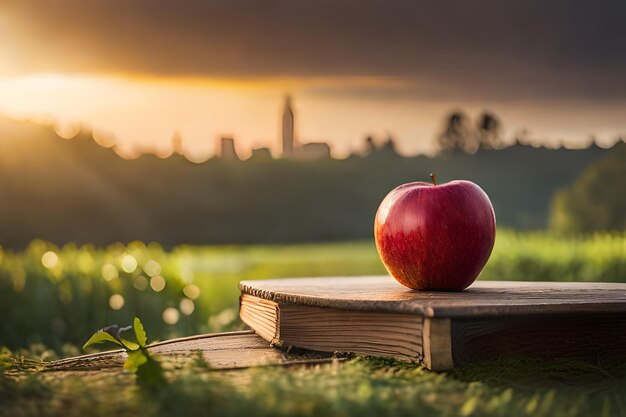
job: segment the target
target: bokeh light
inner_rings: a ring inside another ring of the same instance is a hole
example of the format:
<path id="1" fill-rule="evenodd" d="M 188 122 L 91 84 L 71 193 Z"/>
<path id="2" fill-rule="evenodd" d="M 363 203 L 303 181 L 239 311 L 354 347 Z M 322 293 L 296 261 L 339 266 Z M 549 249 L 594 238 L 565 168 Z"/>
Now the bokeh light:
<path id="1" fill-rule="evenodd" d="M 133 287 L 138 290 L 142 291 L 146 289 L 147 288 L 149 284 L 148 280 L 145 276 L 141 275 L 139 275 L 133 279 Z"/>
<path id="2" fill-rule="evenodd" d="M 111 309 L 115 310 L 119 310 L 123 307 L 125 302 L 124 297 L 120 294 L 115 294 L 111 295 L 108 302 Z"/>
<path id="3" fill-rule="evenodd" d="M 164 309 L 162 316 L 163 320 L 166 324 L 173 325 L 177 323 L 179 319 L 180 315 L 178 310 L 175 308 L 171 307 Z"/>
<path id="4" fill-rule="evenodd" d="M 143 269 L 146 274 L 150 277 L 157 275 L 161 272 L 161 267 L 159 263 L 154 260 L 150 260 L 144 265 Z"/>
<path id="5" fill-rule="evenodd" d="M 75 137 L 80 133 L 82 128 L 81 124 L 77 122 L 63 121 L 59 121 L 54 125 L 54 130 L 61 138 L 66 139 L 71 139 Z"/>
<path id="6" fill-rule="evenodd" d="M 165 280 L 162 276 L 158 275 L 156 275 L 150 279 L 150 286 L 155 292 L 159 292 L 163 290 L 164 289 L 166 285 L 166 281 Z"/>
<path id="7" fill-rule="evenodd" d="M 211 329 L 221 329 L 226 326 L 233 322 L 237 317 L 236 311 L 230 308 L 221 311 L 221 312 L 215 315 L 210 316 L 207 321 Z"/>
<path id="8" fill-rule="evenodd" d="M 104 264 L 101 269 L 101 274 L 103 278 L 107 281 L 110 281 L 118 277 L 119 275 L 117 268 L 113 265 L 109 263 L 110 264 Z"/>
<path id="9" fill-rule="evenodd" d="M 195 305 L 193 301 L 189 299 L 185 298 L 181 300 L 179 307 L 181 312 L 186 315 L 191 315 L 195 309 Z"/>
<path id="10" fill-rule="evenodd" d="M 48 251 L 43 254 L 41 258 L 41 262 L 44 267 L 48 269 L 52 269 L 55 268 L 58 263 L 59 259 L 57 254 L 52 251 Z"/>
<path id="11" fill-rule="evenodd" d="M 196 300 L 199 297 L 200 293 L 200 288 L 193 284 L 189 284 L 191 285 L 188 285 L 183 288 L 183 292 L 186 297 L 192 300 Z"/>
<path id="12" fill-rule="evenodd" d="M 123 256 L 121 263 L 122 270 L 127 273 L 131 273 L 135 271 L 138 265 L 137 261 L 134 256 L 128 254 Z"/>

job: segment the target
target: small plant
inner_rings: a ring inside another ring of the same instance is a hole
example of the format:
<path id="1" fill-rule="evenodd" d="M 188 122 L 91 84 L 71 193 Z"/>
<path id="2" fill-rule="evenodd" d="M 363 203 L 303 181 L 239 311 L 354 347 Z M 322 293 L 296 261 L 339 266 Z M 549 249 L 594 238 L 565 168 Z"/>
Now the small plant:
<path id="1" fill-rule="evenodd" d="M 137 380 L 140 385 L 147 386 L 154 386 L 165 382 L 164 372 L 160 362 L 151 355 L 147 348 L 147 334 L 139 318 L 134 318 L 133 326 L 121 327 L 114 325 L 108 326 L 94 333 L 88 341 L 83 345 L 83 349 L 98 343 L 109 342 L 122 347 L 126 352 L 128 357 L 124 364 L 124 369 L 134 372 L 137 376 Z M 132 341 L 122 337 L 121 333 L 133 329 L 136 341 Z"/>
<path id="2" fill-rule="evenodd" d="M 0 347 L 0 372 L 10 369 L 13 365 L 12 356 L 13 358 L 13 353 L 7 348 L 6 347 L 2 347 L 1 349 Z"/>

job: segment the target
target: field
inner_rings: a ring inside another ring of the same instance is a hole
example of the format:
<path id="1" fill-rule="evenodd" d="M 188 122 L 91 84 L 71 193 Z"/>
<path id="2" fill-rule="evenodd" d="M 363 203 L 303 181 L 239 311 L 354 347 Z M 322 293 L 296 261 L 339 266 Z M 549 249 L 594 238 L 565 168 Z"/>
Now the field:
<path id="1" fill-rule="evenodd" d="M 137 242 L 100 249 L 67 245 L 61 249 L 37 240 L 25 252 L 0 251 L 0 344 L 8 347 L 0 356 L 0 365 L 8 368 L 0 377 L 0 415 L 129 415 L 169 415 L 174 414 L 209 415 L 417 415 L 600 415 L 626 415 L 626 366 L 597 359 L 597 363 L 512 361 L 481 364 L 446 374 L 431 373 L 418 366 L 359 357 L 345 363 L 306 369 L 260 369 L 227 374 L 213 372 L 199 363 L 168 372 L 171 383 L 150 392 L 137 389 L 130 374 L 103 374 L 86 378 L 75 376 L 60 378 L 51 374 L 23 373 L 20 369 L 37 363 L 32 358 L 45 359 L 76 354 L 92 332 L 108 324 L 129 325 L 136 314 L 143 320 L 151 340 L 198 333 L 242 328 L 237 316 L 238 280 L 278 277 L 379 274 L 384 273 L 372 242 L 361 242 L 283 246 L 178 247 L 166 252 L 159 245 Z M 626 234 L 606 234 L 564 239 L 543 233 L 522 233 L 500 230 L 493 254 L 480 279 L 605 281 L 626 282 Z"/>

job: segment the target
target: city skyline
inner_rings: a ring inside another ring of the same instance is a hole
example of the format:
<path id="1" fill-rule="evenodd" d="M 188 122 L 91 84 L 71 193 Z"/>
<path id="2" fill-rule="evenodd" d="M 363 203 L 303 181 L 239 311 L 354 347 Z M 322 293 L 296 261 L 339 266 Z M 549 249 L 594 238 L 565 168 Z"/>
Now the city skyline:
<path id="1" fill-rule="evenodd" d="M 200 163 L 215 157 L 230 160 L 242 161 L 253 157 L 311 159 L 327 158 L 340 159 L 354 155 L 366 155 L 377 149 L 384 149 L 393 141 L 391 148 L 394 152 L 406 157 L 421 155 L 434 155 L 440 151 L 439 138 L 445 130 L 445 120 L 455 114 L 462 114 L 470 127 L 480 122 L 480 118 L 485 116 L 494 117 L 498 125 L 497 136 L 503 148 L 517 143 L 548 148 L 585 148 L 593 144 L 607 148 L 619 141 L 624 141 L 624 135 L 617 135 L 608 140 L 590 134 L 583 143 L 573 145 L 567 141 L 560 141 L 552 144 L 536 139 L 525 129 L 519 129 L 515 137 L 504 137 L 499 115 L 489 112 L 473 115 L 456 108 L 441 115 L 440 129 L 433 135 L 430 143 L 434 151 L 409 154 L 398 152 L 399 139 L 388 131 L 381 134 L 363 134 L 357 138 L 357 145 L 345 155 L 338 157 L 332 151 L 332 141 L 315 141 L 310 138 L 301 138 L 297 133 L 297 119 L 293 104 L 293 96 L 284 93 L 282 111 L 275 111 L 275 118 L 280 120 L 280 128 L 276 138 L 257 142 L 257 146 L 252 147 L 249 152 L 242 151 L 239 140 L 233 135 L 216 134 L 205 138 L 205 151 L 201 153 L 190 152 L 189 143 L 179 130 L 175 130 L 164 145 L 159 146 L 136 144 L 130 148 L 121 146 L 109 132 L 95 129 L 83 124 L 58 125 L 48 119 L 14 119 L 27 121 L 52 127 L 61 140 L 70 140 L 82 133 L 90 135 L 96 144 L 105 148 L 109 148 L 119 156 L 125 159 L 136 159 L 142 155 L 151 154 L 163 159 L 176 154 L 181 155 L 193 162 Z"/>
<path id="2" fill-rule="evenodd" d="M 386 98 L 381 101 L 361 100 L 355 101 L 348 97 L 336 97 L 329 101 L 319 100 L 308 91 L 295 88 L 239 86 L 224 90 L 211 84 L 200 83 L 196 85 L 139 82 L 138 86 L 122 79 L 73 79 L 49 75 L 26 78 L 21 82 L 0 80 L 0 115 L 55 124 L 62 136 L 71 136 L 80 125 L 92 130 L 101 138 L 113 139 L 121 155 L 128 158 L 138 157 L 136 149 L 146 148 L 155 149 L 157 154 L 168 155 L 173 135 L 180 134 L 185 138 L 186 147 L 194 159 L 203 159 L 213 154 L 213 138 L 224 136 L 237 138 L 237 152 L 244 158 L 250 156 L 253 148 L 268 147 L 277 154 L 282 150 L 274 138 L 280 137 L 281 125 L 276 109 L 281 107 L 286 90 L 297 96 L 300 115 L 299 132 L 303 137 L 321 139 L 331 145 L 334 158 L 344 158 L 363 149 L 363 137 L 396 137 L 398 152 L 406 156 L 436 153 L 436 138 L 443 128 L 445 116 L 451 111 L 462 110 L 472 118 L 487 110 L 498 115 L 502 122 L 504 142 L 511 143 L 519 132 L 526 131 L 533 143 L 550 147 L 562 146 L 585 147 L 593 136 L 601 145 L 608 146 L 626 134 L 626 103 L 623 111 L 613 105 L 597 103 L 593 111 L 579 117 L 580 108 L 574 103 L 566 103 L 548 112 L 539 106 L 510 103 L 506 106 L 484 104 L 451 102 L 412 103 Z M 114 92 L 119 102 L 94 101 L 90 106 L 82 104 L 91 90 L 90 84 L 97 85 L 98 91 Z M 567 128 L 549 127 L 560 120 Z M 55 98 L 61 94 L 69 98 L 60 103 Z M 60 115 L 66 112 L 78 115 L 70 118 Z M 585 127 L 591 121 L 597 128 L 593 129 Z M 179 104 L 180 95 L 190 94 Z M 130 107 L 128 111 L 120 112 L 119 107 Z M 141 110 L 133 107 L 142 103 Z"/>
<path id="3" fill-rule="evenodd" d="M 270 143 L 265 146 L 259 146 L 252 149 L 250 157 L 263 154 L 269 157 L 282 158 L 314 159 L 331 157 L 331 146 L 325 142 L 318 142 L 307 140 L 301 143 L 296 133 L 295 113 L 293 107 L 291 95 L 285 95 L 285 99 L 282 117 L 282 126 L 281 135 L 278 140 L 278 147 Z M 199 157 L 198 161 L 212 157 L 217 157 L 231 161 L 237 161 L 245 159 L 241 157 L 236 145 L 237 141 L 235 137 L 220 135 L 215 139 L 215 145 L 212 154 Z M 163 158 L 175 154 L 190 156 L 194 160 L 193 154 L 188 154 L 182 135 L 177 130 L 172 137 L 170 149 L 163 151 L 151 146 L 136 147 L 134 156 L 146 154 L 154 154 Z M 105 147 L 107 138 L 98 138 L 94 136 L 95 140 Z M 111 147 L 119 154 L 115 144 Z M 272 152 L 273 147 L 280 150 Z"/>

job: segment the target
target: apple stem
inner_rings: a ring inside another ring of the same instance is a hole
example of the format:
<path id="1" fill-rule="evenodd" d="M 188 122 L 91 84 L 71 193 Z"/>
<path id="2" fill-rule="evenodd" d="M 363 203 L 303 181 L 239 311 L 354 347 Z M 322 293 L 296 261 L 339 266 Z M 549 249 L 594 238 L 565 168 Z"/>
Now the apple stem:
<path id="1" fill-rule="evenodd" d="M 432 173 L 431 172 L 430 177 L 434 186 L 436 186 L 437 185 L 435 175 L 436 174 Z"/>

